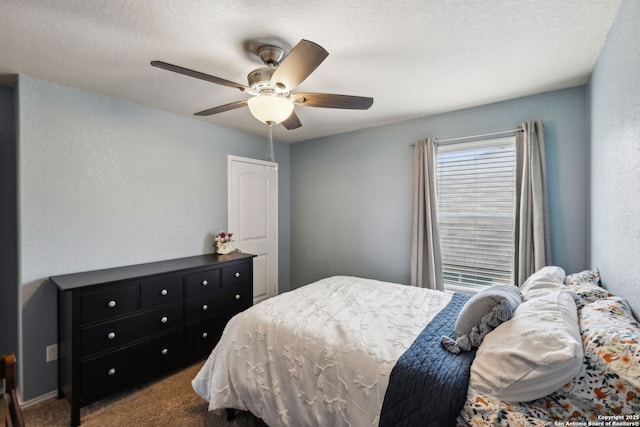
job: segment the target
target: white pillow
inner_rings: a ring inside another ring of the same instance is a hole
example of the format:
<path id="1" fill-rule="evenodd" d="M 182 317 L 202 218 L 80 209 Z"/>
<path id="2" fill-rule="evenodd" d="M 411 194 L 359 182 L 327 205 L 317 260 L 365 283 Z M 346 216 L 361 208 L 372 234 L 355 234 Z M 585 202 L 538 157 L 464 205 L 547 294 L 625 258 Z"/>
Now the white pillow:
<path id="1" fill-rule="evenodd" d="M 539 270 L 527 278 L 527 279 L 520 287 L 523 296 L 523 300 L 527 300 L 538 296 L 547 294 L 551 291 L 556 290 L 567 289 L 564 284 L 565 276 L 565 272 L 561 267 L 553 266 L 547 266 Z"/>
<path id="2" fill-rule="evenodd" d="M 562 387 L 577 375 L 582 365 L 583 351 L 575 302 L 570 293 L 563 291 L 553 291 L 524 302 L 519 306 L 510 320 L 503 323 L 486 336 L 478 350 L 471 368 L 470 384 L 475 390 L 508 402 L 522 402 L 538 399 Z"/>

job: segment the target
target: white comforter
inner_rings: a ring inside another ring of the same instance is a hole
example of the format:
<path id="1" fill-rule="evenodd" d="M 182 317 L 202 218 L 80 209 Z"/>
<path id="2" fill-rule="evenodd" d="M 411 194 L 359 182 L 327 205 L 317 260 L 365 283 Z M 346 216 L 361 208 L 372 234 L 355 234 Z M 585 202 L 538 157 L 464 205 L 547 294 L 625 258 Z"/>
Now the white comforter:
<path id="1" fill-rule="evenodd" d="M 390 373 L 397 360 L 429 322 L 449 301 L 452 294 L 367 279 L 340 276 L 325 279 L 267 300 L 239 314 L 230 320 L 218 344 L 192 383 L 194 390 L 210 402 L 209 409 L 232 408 L 250 411 L 271 426 L 377 426 Z"/>

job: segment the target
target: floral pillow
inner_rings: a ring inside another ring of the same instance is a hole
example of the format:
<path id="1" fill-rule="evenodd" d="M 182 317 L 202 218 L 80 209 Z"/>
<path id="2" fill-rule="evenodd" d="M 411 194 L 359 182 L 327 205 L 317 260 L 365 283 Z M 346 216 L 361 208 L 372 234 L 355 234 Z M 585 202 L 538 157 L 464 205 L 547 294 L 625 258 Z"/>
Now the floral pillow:
<path id="1" fill-rule="evenodd" d="M 593 410 L 601 414 L 640 414 L 640 326 L 631 314 L 628 303 L 620 297 L 611 297 L 597 300 L 584 306 L 581 311 L 580 318 L 584 351 L 584 361 L 581 373 L 569 384 L 564 389 L 565 393 L 579 399 L 594 402 Z"/>
<path id="2" fill-rule="evenodd" d="M 589 270 L 585 270 L 581 272 L 572 274 L 566 276 L 564 281 L 565 285 L 572 285 L 589 284 L 597 286 L 601 285 L 600 281 L 600 277 L 599 270 L 596 268 Z"/>
<path id="3" fill-rule="evenodd" d="M 588 304 L 604 298 L 608 298 L 614 296 L 609 291 L 601 287 L 600 276 L 599 272 L 596 268 L 591 270 L 587 270 L 566 276 L 564 283 L 569 287 L 572 292 L 576 297 L 575 301 L 578 310 L 580 311 L 584 306 Z"/>
<path id="4" fill-rule="evenodd" d="M 571 291 L 576 296 L 575 300 L 578 311 L 582 310 L 582 308 L 588 304 L 595 302 L 599 300 L 609 298 L 613 296 L 609 291 L 605 289 L 598 286 L 590 285 L 584 285 L 572 287 Z"/>

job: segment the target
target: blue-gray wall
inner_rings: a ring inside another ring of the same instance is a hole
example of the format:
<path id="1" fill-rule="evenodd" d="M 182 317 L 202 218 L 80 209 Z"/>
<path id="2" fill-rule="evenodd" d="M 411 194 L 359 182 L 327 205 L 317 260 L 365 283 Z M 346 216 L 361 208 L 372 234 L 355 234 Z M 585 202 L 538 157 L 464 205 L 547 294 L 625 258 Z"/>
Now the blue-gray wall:
<path id="1" fill-rule="evenodd" d="M 427 136 L 442 138 L 479 134 L 514 128 L 524 121 L 542 119 L 545 125 L 553 263 L 570 272 L 585 269 L 587 262 L 587 224 L 589 149 L 585 86 L 552 92 L 423 118 L 295 144 L 291 148 L 291 203 L 292 229 L 291 282 L 294 287 L 334 274 L 348 274 L 404 283 L 409 283 L 412 176 L 412 150 L 408 144 Z"/>
<path id="2" fill-rule="evenodd" d="M 591 260 L 592 265 L 599 267 L 604 285 L 615 293 L 622 295 L 631 302 L 636 318 L 640 311 L 640 287 L 638 279 L 640 275 L 640 0 L 625 0 L 622 4 L 606 43 L 601 53 L 588 86 L 591 109 Z"/>
<path id="3" fill-rule="evenodd" d="M 151 109 L 80 90 L 61 86 L 20 75 L 18 82 L 18 130 L 19 232 L 20 352 L 20 373 L 22 400 L 29 400 L 57 389 L 56 363 L 45 363 L 45 347 L 57 342 L 56 315 L 56 289 L 46 278 L 54 275 L 189 256 L 212 252 L 213 236 L 227 225 L 227 154 L 263 159 L 266 154 L 266 138 Z M 276 156 L 279 163 L 279 209 L 288 221 L 289 201 L 289 144 L 277 143 Z M 288 290 L 289 233 L 288 222 L 279 224 L 280 242 L 280 280 L 283 290 Z"/>

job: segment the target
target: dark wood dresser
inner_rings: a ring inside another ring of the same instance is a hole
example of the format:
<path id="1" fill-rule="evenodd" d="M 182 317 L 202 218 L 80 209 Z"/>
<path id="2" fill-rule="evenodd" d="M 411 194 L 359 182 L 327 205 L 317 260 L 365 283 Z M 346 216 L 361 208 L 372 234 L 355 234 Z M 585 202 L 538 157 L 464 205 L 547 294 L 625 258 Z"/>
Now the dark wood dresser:
<path id="1" fill-rule="evenodd" d="M 113 393 L 155 378 L 206 357 L 217 343 L 228 320 L 233 316 L 251 306 L 253 298 L 253 255 L 236 252 L 226 255 L 206 255 L 51 277 L 51 281 L 58 287 L 59 396 L 68 398 L 71 405 L 71 426 L 80 425 L 80 408 Z"/>

